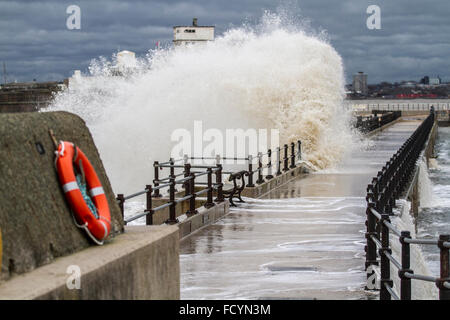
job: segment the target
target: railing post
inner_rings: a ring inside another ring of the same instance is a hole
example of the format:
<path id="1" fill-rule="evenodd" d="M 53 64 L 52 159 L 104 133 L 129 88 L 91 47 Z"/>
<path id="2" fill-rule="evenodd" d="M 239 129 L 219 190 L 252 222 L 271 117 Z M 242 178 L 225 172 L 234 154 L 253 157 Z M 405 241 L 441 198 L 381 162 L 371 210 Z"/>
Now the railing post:
<path id="1" fill-rule="evenodd" d="M 271 149 L 268 149 L 268 170 L 266 178 L 267 179 L 269 180 L 273 178 L 272 171 L 272 153 Z"/>
<path id="2" fill-rule="evenodd" d="M 295 143 L 293 142 L 291 142 L 291 163 L 290 168 L 292 169 L 296 167 L 295 162 Z"/>
<path id="3" fill-rule="evenodd" d="M 224 201 L 223 189 L 222 176 L 222 166 L 221 164 L 217 164 L 218 169 L 215 171 L 216 175 L 217 194 L 215 201 L 220 203 Z"/>
<path id="4" fill-rule="evenodd" d="M 153 183 L 155 187 L 158 187 L 159 185 L 159 171 L 160 169 L 159 165 L 159 161 L 154 161 L 154 178 Z M 160 193 L 159 189 L 156 189 L 154 192 L 153 197 L 157 198 L 162 196 Z"/>
<path id="5" fill-rule="evenodd" d="M 122 220 L 124 223 L 125 226 L 126 224 L 124 217 L 124 202 L 125 202 L 124 198 L 124 194 L 118 194 L 116 198 L 118 202 L 118 205 L 120 209 L 122 217 Z M 122 228 L 122 233 L 124 230 L 124 228 Z"/>
<path id="6" fill-rule="evenodd" d="M 184 166 L 184 178 L 186 178 L 190 176 L 191 172 L 191 164 L 187 163 L 185 163 Z M 183 185 L 185 189 L 185 196 L 189 195 L 189 181 L 186 181 Z"/>
<path id="7" fill-rule="evenodd" d="M 247 187 L 254 187 L 255 185 L 253 183 L 253 167 L 252 162 L 253 160 L 252 155 L 249 155 L 248 158 L 248 163 L 249 161 L 248 168 L 248 182 Z"/>
<path id="8" fill-rule="evenodd" d="M 174 164 L 174 160 L 175 159 L 171 158 L 169 160 L 170 167 L 171 165 L 170 170 L 170 176 L 174 176 L 175 174 L 175 170 L 173 166 Z"/>
<path id="9" fill-rule="evenodd" d="M 277 176 L 281 175 L 281 148 L 279 147 L 277 147 L 277 170 L 276 174 Z"/>
<path id="10" fill-rule="evenodd" d="M 286 143 L 284 146 L 284 166 L 283 171 L 287 171 L 289 170 L 288 165 L 289 158 L 288 157 L 288 146 Z"/>
<path id="11" fill-rule="evenodd" d="M 380 300 L 391 300 L 391 296 L 388 290 L 386 289 L 385 284 L 391 287 L 393 283 L 390 278 L 390 261 L 386 254 L 387 253 L 391 254 L 392 251 L 389 247 L 389 229 L 384 223 L 384 221 L 390 222 L 388 214 L 383 213 L 379 222 L 381 225 L 381 231 L 382 235 L 381 240 L 382 247 L 379 252 L 380 256 L 381 265 L 380 267 L 381 271 L 380 288 Z"/>
<path id="12" fill-rule="evenodd" d="M 411 274 L 414 272 L 410 268 L 410 244 L 405 241 L 405 239 L 411 239 L 410 232 L 408 231 L 402 231 L 401 233 L 400 242 L 402 247 L 401 250 L 401 261 L 402 269 L 398 271 L 399 276 L 401 280 L 400 297 L 401 300 L 411 300 L 411 279 L 405 276 L 406 272 Z"/>
<path id="13" fill-rule="evenodd" d="M 366 250 L 366 260 L 365 265 L 366 271 L 372 266 L 378 265 L 377 257 L 377 253 L 376 249 L 377 249 L 375 242 L 371 238 L 371 236 L 377 236 L 376 227 L 376 217 L 372 214 L 371 209 L 374 209 L 374 203 L 372 202 L 371 193 L 368 193 L 366 214 L 367 218 L 366 223 L 366 229 L 367 231 L 365 235 L 367 241 Z M 374 276 L 374 269 L 367 271 L 367 281 L 374 279 L 373 274 Z M 376 290 L 376 282 L 373 287 L 369 287 L 369 283 L 366 284 L 366 289 L 372 290 Z"/>
<path id="14" fill-rule="evenodd" d="M 169 219 L 165 222 L 169 224 L 174 224 L 178 222 L 178 221 L 176 217 L 176 213 L 175 192 L 175 178 L 172 174 L 170 177 L 169 198 L 170 203 L 169 210 Z"/>
<path id="15" fill-rule="evenodd" d="M 195 207 L 196 194 L 195 193 L 195 174 L 193 173 L 191 173 L 189 183 L 189 191 L 192 196 L 189 201 L 189 209 L 186 213 L 186 215 L 190 216 L 196 214 L 197 212 L 196 208 Z"/>
<path id="16" fill-rule="evenodd" d="M 175 175 L 175 170 L 174 165 L 175 163 L 173 158 L 171 158 L 169 159 L 170 169 L 170 177 L 172 177 L 176 178 Z M 176 188 L 176 184 L 175 186 L 175 192 L 179 192 L 178 191 Z"/>
<path id="17" fill-rule="evenodd" d="M 146 185 L 146 225 L 152 225 L 153 223 L 153 219 L 152 200 L 152 185 Z"/>
<path id="18" fill-rule="evenodd" d="M 301 161 L 302 157 L 301 156 L 301 140 L 299 140 L 297 141 L 298 149 L 298 161 Z"/>
<path id="19" fill-rule="evenodd" d="M 215 205 L 213 201 L 213 195 L 212 176 L 212 168 L 208 168 L 207 171 L 207 189 L 208 187 L 207 196 L 207 200 L 205 204 L 204 205 L 205 208 L 210 208 L 214 206 Z"/>
<path id="20" fill-rule="evenodd" d="M 262 172 L 262 153 L 260 152 L 258 152 L 258 178 L 256 182 L 257 184 L 261 184 L 265 181 L 264 180 Z"/>
<path id="21" fill-rule="evenodd" d="M 449 259 L 449 248 L 444 246 L 444 242 L 450 242 L 450 235 L 439 235 L 438 246 L 440 250 L 440 277 L 438 280 L 437 285 L 439 289 L 439 300 L 450 300 L 450 290 L 444 286 L 444 282 L 450 282 Z"/>

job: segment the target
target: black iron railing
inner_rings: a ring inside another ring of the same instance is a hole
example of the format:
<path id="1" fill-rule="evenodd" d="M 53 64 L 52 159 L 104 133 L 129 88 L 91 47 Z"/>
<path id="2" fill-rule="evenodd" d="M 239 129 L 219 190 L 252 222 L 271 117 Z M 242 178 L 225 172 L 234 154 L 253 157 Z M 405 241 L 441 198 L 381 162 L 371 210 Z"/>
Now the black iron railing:
<path id="1" fill-rule="evenodd" d="M 254 187 L 255 183 L 259 185 L 270 180 L 276 176 L 278 176 L 285 172 L 297 167 L 298 162 L 301 161 L 301 141 L 297 139 L 297 142 L 291 142 L 289 145 L 285 143 L 283 147 L 277 147 L 275 150 L 269 149 L 264 153 L 260 152 L 256 155 L 250 155 L 246 157 L 222 157 L 218 155 L 215 157 L 190 157 L 187 159 L 196 160 L 215 160 L 218 165 L 222 160 L 244 161 L 246 164 L 246 176 L 248 176 L 248 181 L 245 187 Z M 257 180 L 254 182 L 254 175 L 257 174 Z M 268 173 L 264 177 L 264 170 Z M 274 154 L 277 159 L 273 160 Z"/>
<path id="2" fill-rule="evenodd" d="M 154 162 L 155 173 L 153 185 L 147 185 L 145 189 L 128 196 L 121 194 L 117 194 L 117 200 L 123 216 L 124 216 L 124 207 L 125 201 L 146 194 L 146 210 L 129 218 L 124 218 L 125 224 L 145 216 L 146 218 L 146 225 L 152 225 L 154 213 L 165 208 L 169 208 L 169 218 L 165 223 L 172 224 L 179 222 L 176 215 L 176 205 L 185 201 L 189 201 L 189 208 L 185 214 L 190 215 L 197 213 L 196 206 L 196 198 L 206 193 L 206 202 L 202 205 L 207 208 L 213 207 L 216 202 L 223 202 L 224 200 L 222 177 L 222 165 L 213 166 L 193 165 L 186 163 L 183 165 L 176 165 L 175 163 L 180 161 L 171 159 L 167 162 L 161 163 L 157 161 Z M 163 194 L 159 193 L 161 189 L 168 189 L 168 202 L 153 208 L 153 199 L 161 198 Z M 169 176 L 164 178 L 160 178 L 159 171 L 165 168 L 170 170 Z M 176 185 L 182 185 L 185 191 L 184 196 L 175 198 L 179 194 Z M 207 183 L 195 182 L 195 179 L 206 176 Z M 183 172 L 176 174 L 175 169 L 183 169 Z M 203 189 L 196 191 L 195 186 L 203 186 Z M 213 201 L 213 194 L 215 190 L 217 197 Z M 214 183 L 212 177 L 214 173 L 216 179 Z"/>
<path id="3" fill-rule="evenodd" d="M 389 123 L 401 117 L 401 111 L 397 111 L 389 112 L 381 110 L 373 110 L 372 115 L 368 116 L 357 116 L 356 120 L 355 127 L 364 133 L 368 133 Z M 381 117 L 377 115 L 382 114 Z"/>
<path id="4" fill-rule="evenodd" d="M 440 299 L 450 300 L 449 255 L 450 241 L 450 235 L 440 235 L 438 239 L 412 239 L 409 231 L 400 231 L 391 224 L 390 218 L 393 214 L 392 210 L 395 206 L 396 201 L 404 191 L 416 169 L 416 163 L 428 139 L 435 120 L 434 108 L 432 106 L 430 114 L 392 157 L 367 187 L 366 234 L 367 244 L 365 248 L 366 254 L 366 266 L 368 280 L 373 278 L 375 272 L 372 266 L 380 266 L 380 300 L 387 300 L 394 299 L 411 300 L 411 280 L 433 281 L 438 288 Z M 411 267 L 410 244 L 437 245 L 440 251 L 440 277 L 415 274 Z M 400 261 L 393 255 L 390 243 L 390 235 L 397 237 L 401 245 L 401 254 Z M 400 295 L 395 292 L 391 275 L 391 264 L 397 269 L 400 280 Z M 368 286 L 367 289 L 375 289 Z"/>
<path id="5" fill-rule="evenodd" d="M 258 175 L 256 183 L 261 184 L 273 178 L 272 171 L 273 167 L 272 152 L 270 148 L 265 154 L 259 152 L 256 157 L 250 156 L 244 158 L 232 157 L 222 157 L 218 155 L 214 157 L 190 157 L 186 155 L 179 159 L 171 159 L 165 162 L 154 161 L 154 177 L 153 184 L 147 185 L 145 189 L 127 196 L 118 193 L 117 199 L 125 224 L 146 216 L 146 225 L 152 225 L 154 212 L 169 208 L 169 219 L 165 222 L 171 224 L 177 223 L 176 205 L 185 201 L 189 201 L 189 208 L 186 213 L 189 216 L 197 213 L 196 198 L 206 193 L 206 201 L 202 206 L 209 208 L 220 202 L 228 199 L 231 205 L 235 206 L 233 199 L 237 198 L 242 203 L 241 193 L 245 187 L 255 187 L 253 182 L 254 174 Z M 296 167 L 301 158 L 301 143 L 299 139 L 296 143 L 291 143 L 289 156 L 289 147 L 286 143 L 283 148 L 284 157 L 281 148 L 277 148 L 275 152 L 277 157 L 276 164 L 276 175 L 280 175 L 284 172 Z M 142 212 L 131 217 L 125 218 L 125 202 L 133 198 L 146 194 L 146 209 Z M 244 160 L 247 169 L 234 172 L 227 172 L 223 170 L 222 160 Z M 167 202 L 155 207 L 153 205 L 154 199 L 162 198 L 161 189 L 168 189 L 168 197 Z M 215 165 L 192 165 L 189 160 L 216 160 Z M 228 181 L 232 183 L 232 188 L 224 190 L 223 175 L 229 175 Z M 169 175 L 163 178 L 159 172 L 164 169 L 169 169 Z M 175 187 L 180 184 L 185 191 L 182 197 Z M 206 176 L 206 182 L 201 182 L 198 178 Z M 268 174 L 264 178 L 263 173 L 266 168 Z M 217 198 L 212 200 L 215 193 Z M 247 184 L 244 177 L 248 177 Z M 213 174 L 216 178 L 213 183 Z"/>
<path id="6" fill-rule="evenodd" d="M 392 111 L 429 111 L 432 106 L 436 111 L 445 111 L 450 110 L 450 103 L 435 102 L 433 103 L 424 103 L 414 102 L 414 100 L 410 100 L 409 102 L 387 103 L 367 103 L 363 100 L 351 100 L 346 102 L 354 105 L 358 105 L 367 111 L 375 110 Z"/>

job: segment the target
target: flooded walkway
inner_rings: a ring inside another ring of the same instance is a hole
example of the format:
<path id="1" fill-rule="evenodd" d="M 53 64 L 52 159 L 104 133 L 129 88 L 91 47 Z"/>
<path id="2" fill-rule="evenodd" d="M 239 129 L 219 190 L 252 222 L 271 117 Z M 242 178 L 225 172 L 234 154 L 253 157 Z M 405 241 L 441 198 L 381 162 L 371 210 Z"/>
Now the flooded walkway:
<path id="1" fill-rule="evenodd" d="M 232 209 L 230 214 L 220 221 L 194 234 L 181 242 L 180 253 L 181 281 L 181 299 L 369 299 L 372 295 L 364 291 L 366 276 L 364 270 L 365 195 L 367 185 L 390 157 L 412 133 L 421 122 L 412 120 L 397 123 L 372 138 L 374 144 L 367 150 L 356 152 L 333 171 L 310 174 L 292 181 L 273 191 L 261 199 L 245 199 L 246 203 Z"/>

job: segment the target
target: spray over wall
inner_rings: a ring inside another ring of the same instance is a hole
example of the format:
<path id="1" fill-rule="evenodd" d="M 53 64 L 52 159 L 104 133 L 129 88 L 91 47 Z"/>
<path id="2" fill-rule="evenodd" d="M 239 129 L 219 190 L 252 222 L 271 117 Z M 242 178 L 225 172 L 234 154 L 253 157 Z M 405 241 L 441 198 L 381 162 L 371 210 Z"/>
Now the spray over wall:
<path id="1" fill-rule="evenodd" d="M 146 57 L 138 60 L 133 73 L 125 77 L 112 76 L 110 67 L 115 62 L 103 58 L 93 61 L 89 69 L 89 77 L 81 77 L 76 90 L 67 90 L 57 95 L 50 110 L 66 110 L 80 115 L 90 128 L 113 186 L 116 192 L 131 192 L 141 188 L 151 180 L 153 170 L 152 162 L 156 160 L 167 160 L 176 141 L 171 141 L 171 134 L 175 129 L 184 128 L 192 132 L 194 120 L 203 120 L 203 128 L 232 129 L 236 128 L 275 129 L 280 130 L 280 144 L 300 139 L 302 143 L 303 158 L 315 168 L 322 169 L 336 164 L 353 139 L 349 127 L 349 113 L 343 107 L 344 89 L 344 77 L 341 57 L 323 37 L 311 35 L 277 15 L 266 13 L 256 27 L 243 26 L 229 30 L 206 45 L 171 48 L 150 51 Z"/>

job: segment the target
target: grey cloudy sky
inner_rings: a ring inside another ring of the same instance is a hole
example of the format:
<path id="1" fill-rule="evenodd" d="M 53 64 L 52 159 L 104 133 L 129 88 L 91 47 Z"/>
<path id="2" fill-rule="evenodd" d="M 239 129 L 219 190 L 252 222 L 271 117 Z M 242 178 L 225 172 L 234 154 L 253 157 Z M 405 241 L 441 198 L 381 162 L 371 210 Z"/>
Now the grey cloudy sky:
<path id="1" fill-rule="evenodd" d="M 169 45 L 172 39 L 172 26 L 190 24 L 193 17 L 197 17 L 201 25 L 215 25 L 218 35 L 232 26 L 238 26 L 247 21 L 257 21 L 265 10 L 276 12 L 279 7 L 286 7 L 292 16 L 308 19 L 313 30 L 326 30 L 331 43 L 343 57 L 347 80 L 357 71 L 364 71 L 369 74 L 369 83 L 383 81 L 418 80 L 425 75 L 433 77 L 439 75 L 445 81 L 450 81 L 450 1 L 446 0 L 297 0 L 280 1 L 266 0 L 155 0 L 141 1 L 113 0 L 79 1 L 70 0 L 0 1 L 0 63 L 5 62 L 9 81 L 32 81 L 61 80 L 71 75 L 74 69 L 86 70 L 91 59 L 101 56 L 109 57 L 120 49 L 128 49 L 142 56 L 159 41 Z M 73 4 L 81 7 L 81 30 L 67 30 L 66 25 L 66 8 Z M 367 10 L 368 5 L 378 5 L 381 9 L 381 30 L 370 30 L 366 28 Z"/>

